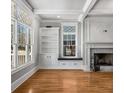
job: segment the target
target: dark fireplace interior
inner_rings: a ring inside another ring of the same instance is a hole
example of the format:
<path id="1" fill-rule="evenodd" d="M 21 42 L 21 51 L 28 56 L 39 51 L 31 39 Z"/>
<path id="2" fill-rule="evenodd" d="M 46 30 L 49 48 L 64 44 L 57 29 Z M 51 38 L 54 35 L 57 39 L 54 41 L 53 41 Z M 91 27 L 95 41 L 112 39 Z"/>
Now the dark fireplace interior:
<path id="1" fill-rule="evenodd" d="M 111 53 L 95 53 L 94 56 L 94 63 L 95 65 L 108 66 L 112 66 L 113 64 L 113 54 Z"/>

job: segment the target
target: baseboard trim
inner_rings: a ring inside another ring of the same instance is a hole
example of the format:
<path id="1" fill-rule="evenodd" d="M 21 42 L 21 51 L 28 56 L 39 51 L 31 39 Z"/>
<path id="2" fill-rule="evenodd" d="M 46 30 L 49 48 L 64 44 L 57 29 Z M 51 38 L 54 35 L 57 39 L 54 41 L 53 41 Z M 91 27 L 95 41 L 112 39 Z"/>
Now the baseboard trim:
<path id="1" fill-rule="evenodd" d="M 39 69 L 59 69 L 57 70 L 62 69 L 73 69 L 78 70 L 82 70 L 81 66 L 80 68 L 72 67 L 68 68 L 70 67 L 59 67 L 61 68 L 57 67 L 59 68 L 53 67 L 39 67 Z"/>
<path id="2" fill-rule="evenodd" d="M 12 92 L 17 88 L 23 83 L 36 72 L 40 69 L 36 66 L 35 68 L 34 68 L 30 71 L 21 77 L 11 84 L 11 90 Z"/>

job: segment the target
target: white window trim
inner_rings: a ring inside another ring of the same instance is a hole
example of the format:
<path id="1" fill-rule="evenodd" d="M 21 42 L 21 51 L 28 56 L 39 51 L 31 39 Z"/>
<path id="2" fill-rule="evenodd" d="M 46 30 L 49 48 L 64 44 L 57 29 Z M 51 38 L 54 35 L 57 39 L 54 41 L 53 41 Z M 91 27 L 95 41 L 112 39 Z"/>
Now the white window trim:
<path id="1" fill-rule="evenodd" d="M 63 22 L 65 23 L 61 23 L 61 47 L 62 45 L 61 50 L 61 57 L 64 58 L 78 58 L 78 40 L 77 42 L 78 38 L 78 23 L 76 22 Z M 69 26 L 76 26 L 75 37 L 76 35 L 75 41 L 76 39 L 76 45 L 75 43 L 76 51 L 75 49 L 76 53 L 75 51 L 75 56 L 64 56 L 63 53 L 63 36 L 64 32 L 63 31 L 63 27 L 64 25 Z"/>
<path id="2" fill-rule="evenodd" d="M 15 46 L 14 46 L 16 48 L 14 52 L 14 55 L 16 55 L 16 56 L 14 56 L 14 60 L 15 62 L 14 63 L 15 63 L 15 68 L 11 69 L 11 74 L 13 74 L 31 65 L 31 64 L 34 64 L 32 56 L 33 57 L 32 51 L 33 51 L 33 36 L 34 34 L 33 34 L 33 31 L 31 32 L 31 44 L 29 44 L 27 43 L 29 41 L 27 40 L 27 42 L 26 42 L 26 47 L 27 45 L 31 45 L 31 61 L 25 60 L 25 63 L 19 66 L 16 65 L 18 64 L 18 38 L 17 38 L 17 20 L 13 18 L 10 19 L 15 22 L 15 41 L 14 41 L 14 44 Z M 19 23 L 26 26 L 29 26 L 22 23 L 20 22 L 18 22 Z M 26 57 L 27 57 L 27 54 L 26 54 Z M 31 28 L 30 28 L 31 29 Z M 28 31 L 29 32 L 29 31 Z M 28 35 L 27 35 L 28 36 Z M 28 38 L 28 37 L 27 37 Z M 27 50 L 26 50 L 27 51 Z"/>

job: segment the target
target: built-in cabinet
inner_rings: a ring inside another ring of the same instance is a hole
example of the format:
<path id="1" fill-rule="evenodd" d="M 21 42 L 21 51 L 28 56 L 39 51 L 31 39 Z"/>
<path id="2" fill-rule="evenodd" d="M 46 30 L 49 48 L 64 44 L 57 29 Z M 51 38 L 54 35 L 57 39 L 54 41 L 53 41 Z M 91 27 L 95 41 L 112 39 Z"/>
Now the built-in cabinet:
<path id="1" fill-rule="evenodd" d="M 54 27 L 50 28 L 43 27 L 41 28 L 40 29 L 40 37 L 39 35 L 40 41 L 39 39 L 40 47 L 40 61 L 43 61 L 39 63 L 41 64 L 39 65 L 42 65 L 47 68 L 47 67 L 51 66 L 55 66 L 56 63 L 57 65 L 56 61 L 57 63 L 58 54 L 59 40 L 59 29 L 60 28 L 56 27 L 52 28 Z"/>
<path id="2" fill-rule="evenodd" d="M 82 69 L 82 60 L 58 60 L 60 52 L 59 54 L 59 51 L 60 47 L 59 43 L 60 45 L 60 40 L 58 39 L 62 39 L 60 37 L 60 32 L 59 34 L 60 29 L 58 27 L 54 27 L 50 28 L 42 27 L 41 29 L 40 27 L 39 40 L 39 47 L 40 45 L 39 54 L 39 65 L 40 67 L 38 68 L 45 69 Z"/>

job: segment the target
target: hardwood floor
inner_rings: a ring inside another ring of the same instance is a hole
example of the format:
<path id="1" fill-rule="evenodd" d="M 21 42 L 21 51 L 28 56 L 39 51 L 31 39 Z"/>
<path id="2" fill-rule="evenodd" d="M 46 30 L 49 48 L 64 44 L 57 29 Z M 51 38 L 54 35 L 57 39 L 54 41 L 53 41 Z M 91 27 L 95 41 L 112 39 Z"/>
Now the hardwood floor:
<path id="1" fill-rule="evenodd" d="M 12 93 L 112 93 L 112 88 L 113 76 L 111 72 L 85 72 L 78 70 L 39 70 L 30 78 L 25 82 L 18 88 Z"/>

